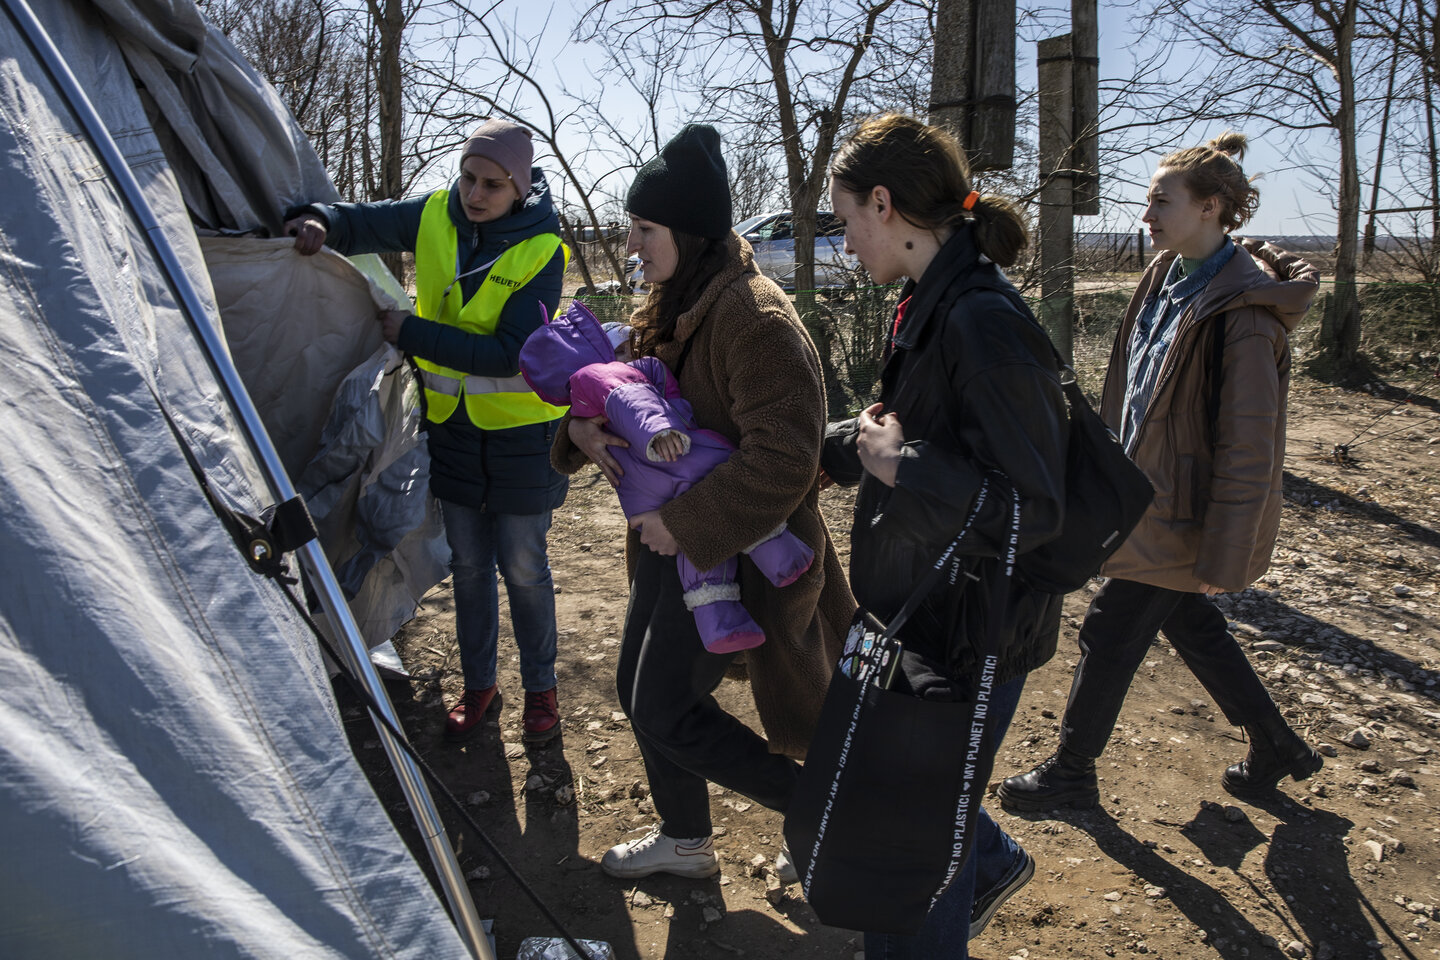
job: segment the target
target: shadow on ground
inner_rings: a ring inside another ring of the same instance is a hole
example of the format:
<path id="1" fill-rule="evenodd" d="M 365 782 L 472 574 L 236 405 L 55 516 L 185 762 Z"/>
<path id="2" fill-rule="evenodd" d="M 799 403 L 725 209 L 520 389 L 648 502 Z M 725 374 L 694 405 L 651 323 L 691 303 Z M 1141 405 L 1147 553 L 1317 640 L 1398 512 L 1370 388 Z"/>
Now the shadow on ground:
<path id="1" fill-rule="evenodd" d="M 1194 873 L 1195 865 L 1182 866 L 1140 839 L 1102 808 L 1088 811 L 1058 810 L 1048 814 L 1015 814 L 1029 821 L 1059 820 L 1090 836 L 1101 853 L 1132 873 L 1142 884 L 1163 889 L 1166 901 L 1206 934 L 1206 941 L 1223 960 L 1247 960 L 1273 931 L 1263 931 L 1233 906 L 1224 889 L 1227 881 L 1245 885 L 1262 906 L 1282 921 L 1290 938 L 1306 945 L 1313 957 L 1322 942 L 1330 947 L 1327 956 L 1360 960 L 1380 957 L 1380 953 L 1367 945 L 1374 915 L 1350 874 L 1349 852 L 1342 840 L 1354 825 L 1349 820 L 1326 811 L 1304 808 L 1279 794 L 1252 804 L 1280 821 L 1268 837 L 1241 806 L 1238 817 L 1219 804 L 1203 802 L 1191 820 L 1181 823 L 1154 822 L 1175 828 L 1202 852 L 1207 863 L 1217 869 L 1213 883 Z M 1261 885 L 1242 869 L 1248 855 L 1265 847 L 1263 868 L 1270 886 Z"/>

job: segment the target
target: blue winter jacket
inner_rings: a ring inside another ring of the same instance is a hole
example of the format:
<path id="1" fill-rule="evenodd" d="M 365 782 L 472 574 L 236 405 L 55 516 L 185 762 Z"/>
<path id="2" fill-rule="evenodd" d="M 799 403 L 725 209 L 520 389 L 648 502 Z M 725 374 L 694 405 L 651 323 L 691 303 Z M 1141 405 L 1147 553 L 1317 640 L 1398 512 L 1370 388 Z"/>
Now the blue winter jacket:
<path id="1" fill-rule="evenodd" d="M 568 479 L 550 466 L 549 450 L 561 419 L 503 430 L 483 430 L 470 424 L 462 404 L 448 421 L 428 424 L 428 444 L 431 456 L 431 492 L 440 499 L 497 513 L 536 514 L 559 507 L 568 491 Z M 500 378 L 518 375 L 520 347 L 541 322 L 542 316 L 554 315 L 560 300 L 564 267 L 563 253 L 558 249 L 553 259 L 527 284 L 514 292 L 504 305 L 494 335 L 477 334 L 411 315 L 402 325 L 397 345 L 405 352 L 461 371 Z M 287 219 L 302 213 L 312 213 L 327 222 L 327 245 L 342 254 L 400 252 L 414 252 L 427 195 L 400 200 L 369 203 L 313 204 L 286 212 Z M 532 186 L 518 211 L 493 222 L 476 224 L 465 218 L 456 183 L 450 190 L 448 211 L 458 230 L 458 260 L 464 271 L 497 259 L 507 247 L 542 233 L 560 233 L 545 175 L 538 168 L 532 170 Z M 482 270 L 460 279 L 460 288 L 467 300 L 476 293 L 487 273 Z"/>

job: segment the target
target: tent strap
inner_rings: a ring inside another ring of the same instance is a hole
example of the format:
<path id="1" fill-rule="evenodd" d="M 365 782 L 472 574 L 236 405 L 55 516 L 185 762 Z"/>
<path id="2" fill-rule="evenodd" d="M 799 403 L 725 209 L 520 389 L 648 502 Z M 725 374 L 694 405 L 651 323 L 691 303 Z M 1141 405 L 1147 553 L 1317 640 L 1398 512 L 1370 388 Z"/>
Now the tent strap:
<path id="1" fill-rule="evenodd" d="M 178 424 L 152 386 L 151 394 L 176 440 L 178 446 L 211 507 L 251 567 L 260 574 L 287 584 L 295 583 L 284 560 L 284 555 L 317 538 L 318 531 L 302 497 L 297 495 L 263 512 L 269 514 L 269 523 L 264 522 L 231 507 L 220 498 Z"/>

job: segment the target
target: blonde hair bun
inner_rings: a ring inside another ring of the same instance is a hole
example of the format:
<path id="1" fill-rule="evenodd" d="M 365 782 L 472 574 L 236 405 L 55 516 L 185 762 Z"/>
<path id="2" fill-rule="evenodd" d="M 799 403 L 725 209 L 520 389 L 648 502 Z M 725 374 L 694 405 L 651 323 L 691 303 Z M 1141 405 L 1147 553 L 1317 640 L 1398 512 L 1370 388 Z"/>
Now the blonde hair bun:
<path id="1" fill-rule="evenodd" d="M 1243 159 L 1247 145 L 1247 138 L 1245 134 L 1234 131 L 1227 131 L 1207 142 L 1206 146 L 1218 152 L 1231 157 L 1238 162 Z"/>

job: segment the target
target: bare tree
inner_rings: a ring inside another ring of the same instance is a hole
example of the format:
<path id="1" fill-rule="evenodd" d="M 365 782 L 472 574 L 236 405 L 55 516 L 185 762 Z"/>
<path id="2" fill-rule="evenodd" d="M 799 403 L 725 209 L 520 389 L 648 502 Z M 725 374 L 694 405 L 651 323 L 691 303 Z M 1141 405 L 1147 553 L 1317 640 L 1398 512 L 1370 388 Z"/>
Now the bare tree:
<path id="1" fill-rule="evenodd" d="M 398 199 L 403 195 L 406 184 L 402 161 L 402 146 L 404 130 L 402 51 L 406 26 L 419 8 L 420 0 L 367 0 L 367 8 L 376 48 L 375 71 L 380 139 L 380 155 L 379 174 L 371 199 Z"/>
<path id="2" fill-rule="evenodd" d="M 1365 252 L 1370 270 L 1389 272 L 1408 280 L 1419 277 L 1424 283 L 1401 293 L 1415 329 L 1433 339 L 1440 323 L 1440 160 L 1437 136 L 1437 85 L 1440 81 L 1440 4 L 1435 0 L 1367 0 L 1362 10 L 1362 30 L 1391 49 L 1382 127 L 1365 234 Z M 1377 222 L 1390 226 L 1390 237 L 1378 238 Z"/>
<path id="3" fill-rule="evenodd" d="M 912 0 L 867 0 L 845 5 L 805 0 L 600 0 L 590 7 L 575 35 L 583 41 L 610 36 L 623 51 L 668 43 L 676 76 L 685 76 L 702 97 L 706 119 L 750 129 L 759 145 L 770 143 L 783 159 L 796 255 L 795 287 L 802 316 L 807 316 L 815 285 L 814 250 L 817 211 L 828 184 L 828 169 L 842 125 L 846 122 L 852 93 L 900 80 L 928 58 L 929 9 Z M 829 359 L 831 345 L 824 330 L 814 330 L 828 380 L 835 382 Z M 831 391 L 834 402 L 844 402 L 838 391 Z"/>
<path id="4" fill-rule="evenodd" d="M 1356 283 L 1361 198 L 1357 138 L 1361 117 L 1357 78 L 1366 74 L 1356 62 L 1369 48 L 1356 41 L 1360 0 L 1259 0 L 1239 5 L 1213 0 L 1168 0 L 1152 14 L 1146 25 L 1173 51 L 1200 52 L 1179 92 L 1192 106 L 1182 116 L 1239 123 L 1257 120 L 1294 136 L 1316 130 L 1332 130 L 1339 157 L 1327 180 L 1335 185 L 1337 217 L 1335 291 L 1323 322 L 1321 341 L 1326 357 L 1343 373 L 1356 366 L 1361 322 Z"/>
<path id="5" fill-rule="evenodd" d="M 773 143 L 782 152 L 791 208 L 795 214 L 796 251 L 813 250 L 815 211 L 828 180 L 828 166 L 851 92 L 859 85 L 876 80 L 873 48 L 900 42 L 903 27 L 891 8 L 905 10 L 912 18 L 925 22 L 924 9 L 899 0 L 871 0 L 847 10 L 831 4 L 791 0 L 745 3 L 740 0 L 665 2 L 657 0 L 602 0 L 591 6 L 576 36 L 587 41 L 607 34 L 619 37 L 619 45 L 626 51 L 667 36 L 673 49 L 672 63 L 683 59 L 687 66 L 675 74 L 688 74 L 709 105 L 707 118 L 756 130 L 756 143 Z M 814 281 L 813 260 L 797 265 L 797 287 L 810 288 Z"/>
<path id="6" fill-rule="evenodd" d="M 1435 0 L 1366 0 L 1362 13 L 1362 29 L 1390 50 L 1389 76 L 1384 111 L 1386 122 L 1394 115 L 1394 122 L 1382 124 L 1379 151 L 1393 144 L 1400 176 L 1398 185 L 1387 188 L 1379 159 L 1373 180 L 1367 238 L 1373 235 L 1373 224 L 1378 213 L 1427 214 L 1431 242 L 1440 241 L 1440 143 L 1437 139 L 1437 96 L 1440 84 L 1440 4 Z M 1380 208 L 1382 192 L 1386 197 L 1384 208 Z"/>
<path id="7" fill-rule="evenodd" d="M 618 262 L 619 240 L 627 233 L 618 226 L 625 221 L 624 193 L 633 171 L 658 152 L 661 144 L 661 115 L 667 100 L 674 95 L 669 80 L 673 67 L 669 45 L 658 40 L 622 53 L 605 37 L 597 37 L 592 43 L 600 52 L 601 66 L 580 82 L 584 89 L 577 92 L 562 80 L 560 90 L 575 106 L 572 121 L 585 142 L 583 165 L 590 175 L 583 189 L 605 223 L 605 244 L 614 238 L 616 256 L 611 262 Z M 622 99 L 639 102 L 615 107 L 615 93 Z M 587 272 L 585 281 L 593 291 L 593 283 Z M 631 278 L 620 278 L 627 290 Z M 602 254 L 609 256 L 608 247 L 601 247 Z"/>
<path id="8" fill-rule="evenodd" d="M 404 77 L 405 32 L 422 6 L 423 0 L 202 0 L 202 9 L 275 87 L 308 136 L 343 198 L 351 200 L 370 200 L 401 196 L 427 162 L 408 148 L 420 134 L 403 104 L 409 86 Z"/>
<path id="9" fill-rule="evenodd" d="M 442 15 L 430 24 L 441 56 L 412 61 L 408 72 L 425 104 L 418 112 L 435 123 L 423 152 L 434 154 L 438 140 L 449 141 L 483 117 L 500 116 L 525 126 L 549 149 L 563 177 L 551 184 L 559 208 L 564 208 L 564 191 L 574 191 L 575 204 L 594 231 L 610 274 L 623 278 L 625 274 L 613 235 L 598 207 L 605 197 L 594 186 L 610 173 L 589 174 L 562 143 L 562 132 L 577 119 L 578 106 L 545 85 L 537 68 L 536 42 L 522 40 L 514 28 L 501 22 L 499 1 L 483 7 L 464 0 L 446 0 L 435 7 Z M 588 286 L 593 286 L 589 263 L 580 262 Z M 471 55 L 473 39 L 483 40 L 479 54 Z M 548 21 L 539 31 L 543 35 L 548 28 Z"/>
<path id="10" fill-rule="evenodd" d="M 770 140 L 754 127 L 741 129 L 727 141 L 728 164 L 734 219 L 738 222 L 784 207 L 785 181 L 778 169 Z"/>

